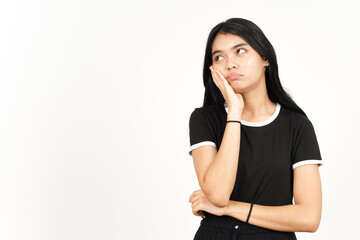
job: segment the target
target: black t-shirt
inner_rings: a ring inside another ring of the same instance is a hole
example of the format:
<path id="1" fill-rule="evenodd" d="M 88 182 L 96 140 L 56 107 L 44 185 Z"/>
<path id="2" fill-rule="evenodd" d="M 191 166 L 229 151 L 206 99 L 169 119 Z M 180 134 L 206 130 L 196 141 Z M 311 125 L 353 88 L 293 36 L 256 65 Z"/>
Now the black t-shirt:
<path id="1" fill-rule="evenodd" d="M 241 120 L 241 134 L 239 160 L 235 185 L 229 200 L 248 202 L 256 204 L 271 206 L 276 206 L 292 204 L 293 194 L 293 169 L 306 164 L 323 164 L 317 140 L 313 126 L 310 120 L 304 115 L 289 109 L 277 103 L 276 109 L 272 116 L 265 121 L 259 122 L 248 122 Z M 228 111 L 225 103 L 224 107 L 220 107 L 215 105 L 197 108 L 192 112 L 189 122 L 190 142 L 190 156 L 192 150 L 203 145 L 211 145 L 219 149 L 224 134 Z"/>

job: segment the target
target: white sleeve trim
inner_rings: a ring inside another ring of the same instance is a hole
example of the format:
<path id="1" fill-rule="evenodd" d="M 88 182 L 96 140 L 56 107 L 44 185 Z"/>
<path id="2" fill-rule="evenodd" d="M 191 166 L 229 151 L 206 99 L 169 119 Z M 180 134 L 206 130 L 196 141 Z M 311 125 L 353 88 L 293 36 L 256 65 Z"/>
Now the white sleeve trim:
<path id="1" fill-rule="evenodd" d="M 299 162 L 298 162 L 294 164 L 293 164 L 292 168 L 294 169 L 300 166 L 308 164 L 321 164 L 319 165 L 323 164 L 323 161 L 321 160 L 303 160 Z"/>
<path id="2" fill-rule="evenodd" d="M 192 153 L 192 149 L 193 150 L 199 147 L 203 146 L 208 145 L 216 147 L 216 144 L 214 142 L 208 141 L 205 141 L 198 143 L 191 146 L 189 150 L 189 154 L 191 157 Z"/>

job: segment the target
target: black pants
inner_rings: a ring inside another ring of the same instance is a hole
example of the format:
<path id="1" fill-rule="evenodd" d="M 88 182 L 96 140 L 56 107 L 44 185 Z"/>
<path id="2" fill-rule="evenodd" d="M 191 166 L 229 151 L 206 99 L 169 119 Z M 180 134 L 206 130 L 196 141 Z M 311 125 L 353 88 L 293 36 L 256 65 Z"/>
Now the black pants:
<path id="1" fill-rule="evenodd" d="M 268 229 L 263 228 L 249 224 L 228 216 L 217 216 L 204 212 L 206 217 L 207 218 L 202 219 L 200 226 L 195 235 L 194 240 L 255 240 L 259 239 L 264 240 L 273 240 L 277 239 L 282 240 L 297 240 L 296 236 L 294 232 L 286 232 L 276 231 Z"/>

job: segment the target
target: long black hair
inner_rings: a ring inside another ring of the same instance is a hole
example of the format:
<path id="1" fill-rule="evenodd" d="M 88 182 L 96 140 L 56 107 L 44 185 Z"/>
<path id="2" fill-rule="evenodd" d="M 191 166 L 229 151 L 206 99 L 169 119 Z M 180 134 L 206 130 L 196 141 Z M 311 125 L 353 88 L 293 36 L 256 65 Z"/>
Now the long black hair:
<path id="1" fill-rule="evenodd" d="M 280 81 L 276 56 L 275 51 L 273 47 L 260 28 L 252 22 L 248 20 L 240 18 L 231 18 L 224 22 L 217 24 L 211 31 L 208 37 L 205 52 L 203 74 L 203 80 L 205 88 L 205 92 L 203 106 L 214 105 L 224 106 L 223 105 L 225 101 L 220 91 L 213 81 L 210 69 L 209 68 L 212 63 L 212 45 L 215 38 L 218 33 L 226 34 L 227 33 L 237 35 L 244 39 L 259 55 L 268 59 L 269 65 L 265 71 L 266 86 L 269 99 L 273 102 L 278 103 L 288 108 L 305 115 L 306 116 L 305 112 L 297 105 L 283 88 Z"/>

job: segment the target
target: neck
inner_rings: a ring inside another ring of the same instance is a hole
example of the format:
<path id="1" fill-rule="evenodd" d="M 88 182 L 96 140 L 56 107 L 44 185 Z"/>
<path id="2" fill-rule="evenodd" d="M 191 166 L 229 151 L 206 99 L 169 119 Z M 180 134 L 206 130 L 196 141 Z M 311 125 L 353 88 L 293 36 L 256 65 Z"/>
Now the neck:
<path id="1" fill-rule="evenodd" d="M 266 116 L 272 115 L 274 112 L 276 108 L 276 103 L 272 102 L 269 98 L 267 93 L 265 79 L 263 80 L 265 81 L 261 81 L 260 85 L 253 89 L 249 91 L 242 93 L 241 93 L 243 97 L 244 101 L 244 105 L 242 117 L 246 119 L 253 119 L 260 118 Z"/>

